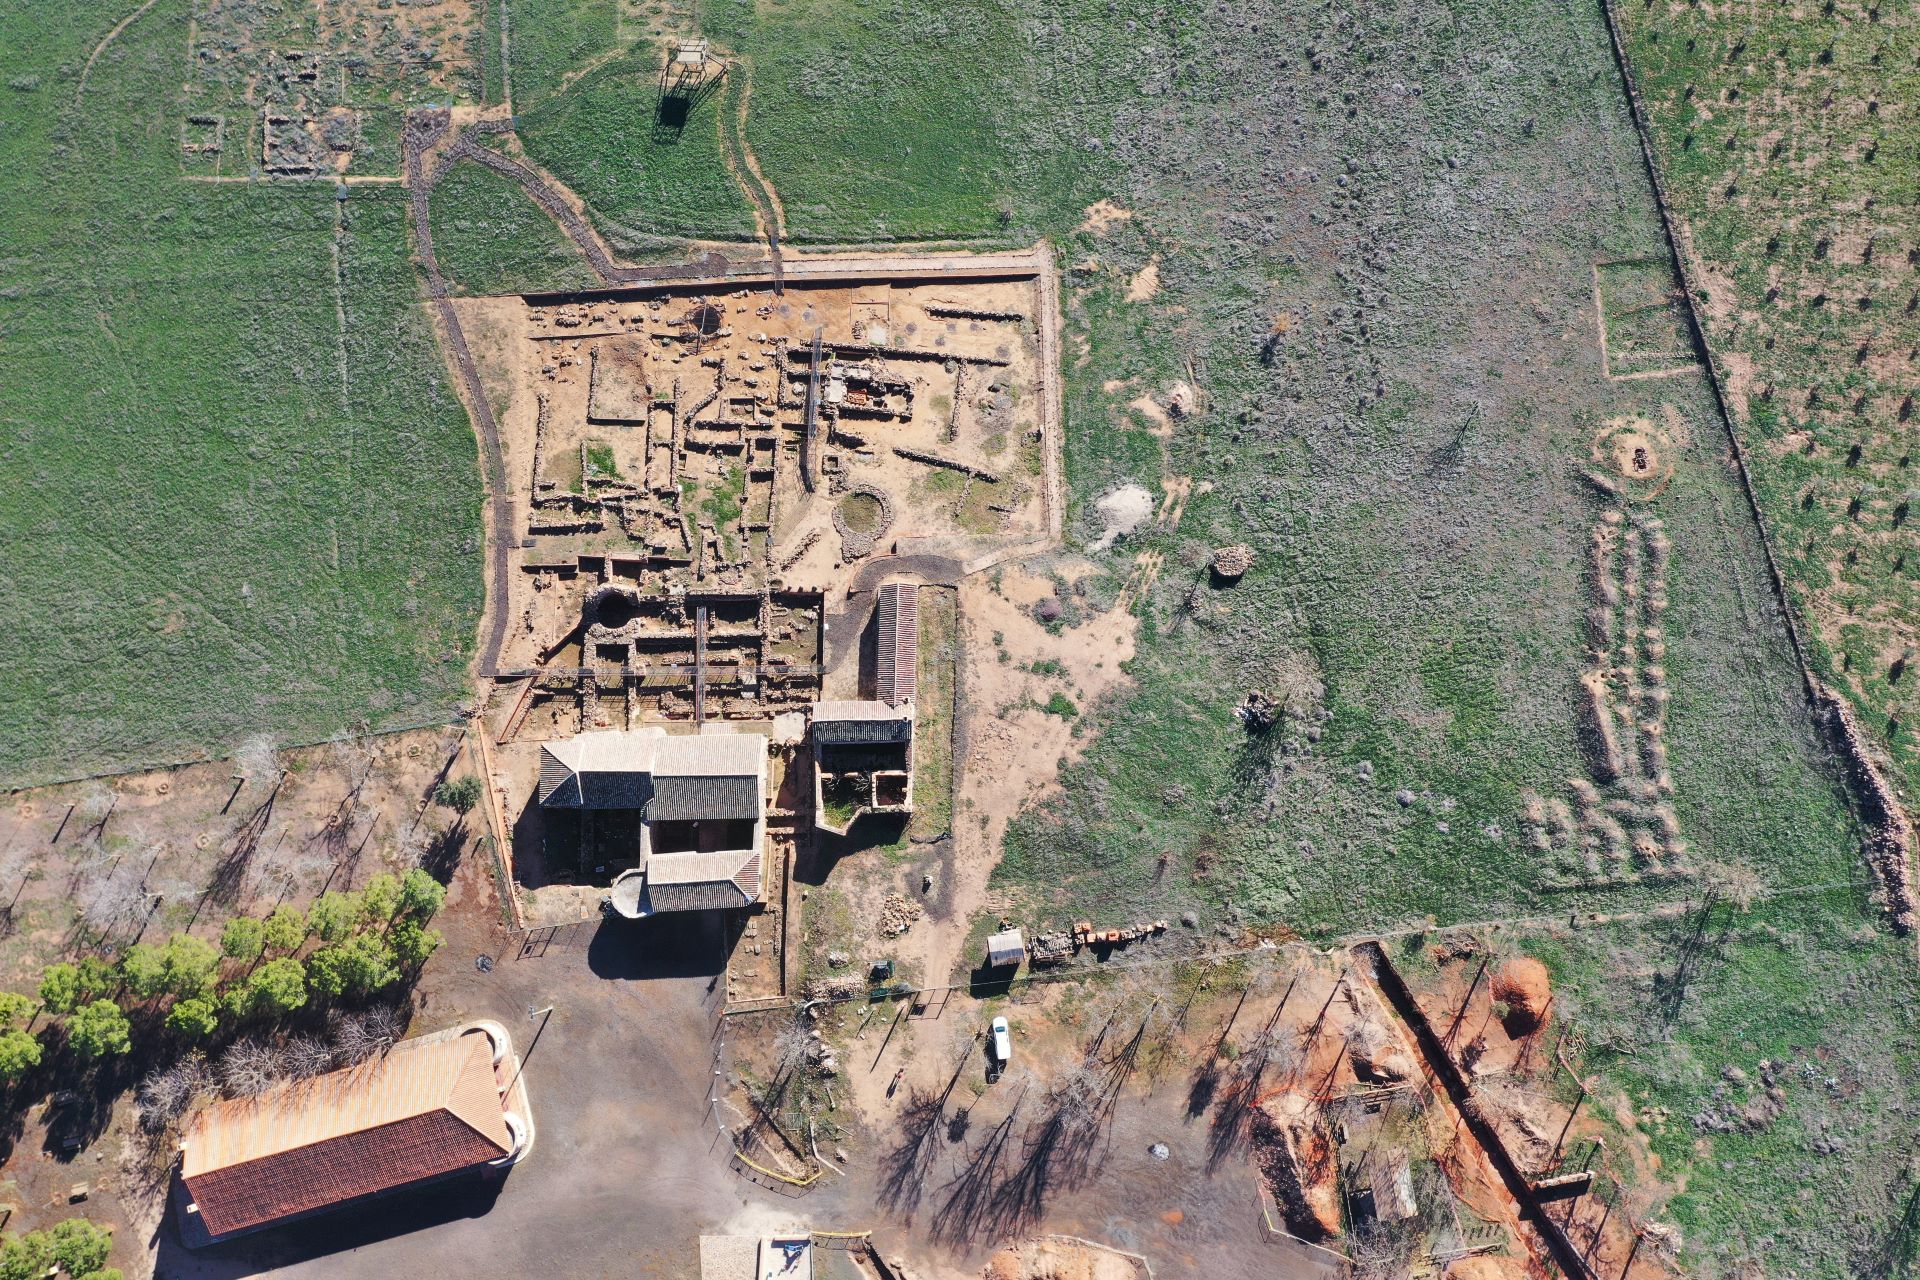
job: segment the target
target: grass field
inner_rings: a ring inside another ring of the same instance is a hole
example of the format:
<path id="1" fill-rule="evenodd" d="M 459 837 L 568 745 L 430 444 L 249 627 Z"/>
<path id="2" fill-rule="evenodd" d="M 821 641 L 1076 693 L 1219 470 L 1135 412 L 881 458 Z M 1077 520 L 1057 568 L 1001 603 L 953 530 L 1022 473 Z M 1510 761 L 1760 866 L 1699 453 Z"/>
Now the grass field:
<path id="1" fill-rule="evenodd" d="M 1047 804 L 1016 822 L 994 887 L 1035 921 L 1200 914 L 1201 928 L 1283 925 L 1321 939 L 1404 924 L 1521 917 L 1581 1022 L 1603 1100 L 1641 1112 L 1689 1267 L 1730 1276 L 1752 1254 L 1779 1275 L 1857 1276 L 1899 1252 L 1916 1050 L 1911 953 L 1874 919 L 1845 799 L 1815 739 L 1708 382 L 1677 347 L 1670 266 L 1599 12 L 1533 0 L 1487 9 L 1417 0 L 1340 11 L 1293 0 L 1175 12 L 990 0 L 939 9 L 878 0 L 701 5 L 703 29 L 743 61 L 675 141 L 653 131 L 657 26 L 634 30 L 611 3 L 511 5 L 508 65 L 524 148 L 589 202 L 598 226 L 630 251 L 753 233 L 719 124 L 750 90 L 745 135 L 800 241 L 1055 239 L 1064 265 L 1070 538 L 1099 533 L 1095 500 L 1119 484 L 1195 480 L 1182 525 L 1121 540 L 1074 608 L 1111 604 L 1143 549 L 1165 556 L 1140 613 L 1132 693 L 1080 716 L 1091 746 Z M 260 723 L 289 735 L 444 711 L 456 695 L 479 589 L 472 443 L 418 310 L 397 190 L 324 184 L 218 187 L 179 183 L 183 0 L 162 0 L 103 55 L 76 110 L 77 69 L 106 26 L 9 8 L 32 37 L 0 48 L 18 126 L 0 136 L 20 246 L 6 259 L 4 440 L 16 474 L 0 514 L 34 555 L 7 575 L 25 622 L 7 633 L 2 770 L 26 776 L 219 744 Z M 1673 153 L 1676 183 L 1701 192 L 1693 242 L 1734 298 L 1775 285 L 1766 253 L 1800 255 L 1765 325 L 1743 300 L 1714 323 L 1770 339 L 1785 372 L 1754 368 L 1739 403 L 1795 580 L 1834 618 L 1816 653 L 1873 706 L 1898 712 L 1903 509 L 1898 346 L 1911 235 L 1895 226 L 1868 242 L 1794 212 L 1776 250 L 1752 246 L 1753 205 L 1709 216 L 1732 116 L 1681 105 L 1709 20 L 1661 7 L 1634 21 L 1634 47 Z M 1663 578 L 1627 585 L 1662 602 L 1657 671 L 1659 794 L 1687 848 L 1680 873 L 1576 876 L 1530 843 L 1529 809 L 1576 796 L 1593 768 L 1579 680 L 1603 583 L 1587 557 L 1609 514 L 1661 522 Z M 434 196 L 449 272 L 470 290 L 565 284 L 576 270 L 525 198 L 469 166 Z M 1780 37 L 1857 104 L 1875 43 L 1909 76 L 1908 26 L 1833 21 Z M 1725 1070 L 1766 1056 L 1802 1072 L 1786 1112 L 1763 1132 L 1715 1129 Z M 1584 475 L 1623 419 L 1655 440 L 1665 483 L 1610 498 Z M 1763 895 L 1750 911 L 1720 907 L 1699 945 L 1641 913 L 1688 900 L 1736 865 Z M 1893 134 L 1855 195 L 1886 214 L 1912 177 L 1907 115 L 1888 110 L 1855 123 Z M 1163 443 L 1131 401 L 1197 382 L 1203 405 Z M 1251 543 L 1259 562 L 1236 587 L 1207 584 L 1209 547 Z M 1282 701 L 1281 724 L 1251 736 L 1233 710 L 1255 688 Z M 1083 229 L 1083 210 L 1105 198 L 1132 217 Z M 1600 912 L 1621 922 L 1547 931 L 1536 922 Z"/>
<path id="2" fill-rule="evenodd" d="M 1637 75 L 1653 118 L 1657 157 L 1689 242 L 1709 338 L 1722 367 L 1783 568 L 1807 619 L 1810 648 L 1824 678 L 1850 693 L 1898 766 L 1908 790 L 1920 783 L 1920 745 L 1913 732 L 1917 685 L 1908 672 L 1920 643 L 1920 598 L 1909 514 L 1915 495 L 1911 423 L 1920 353 L 1916 235 L 1920 237 L 1920 126 L 1910 106 L 1920 97 L 1920 17 L 1911 6 L 1849 3 L 1813 8 L 1702 7 L 1660 0 L 1617 6 Z"/>
<path id="3" fill-rule="evenodd" d="M 462 160 L 434 188 L 430 203 L 436 257 L 444 275 L 466 292 L 477 295 L 592 287 L 602 283 L 571 241 L 519 184 L 470 160 Z"/>
<path id="4" fill-rule="evenodd" d="M 1762 902 L 1746 914 L 1724 905 L 1704 921 L 1703 944 L 1688 958 L 1699 913 L 1655 924 L 1633 923 L 1507 940 L 1548 961 L 1558 985 L 1555 1005 L 1571 1017 L 1585 1046 L 1582 1069 L 1601 1072 L 1627 1102 L 1590 1111 L 1623 1137 L 1627 1123 L 1638 1132 L 1614 1147 L 1625 1152 L 1644 1142 L 1660 1160 L 1661 1175 L 1635 1185 L 1636 1205 L 1650 1201 L 1656 1217 L 1679 1226 L 1699 1274 L 1736 1276 L 1757 1265 L 1768 1275 L 1891 1276 L 1911 1273 L 1915 1242 L 1906 1221 L 1917 1182 L 1911 1159 L 1920 1027 L 1908 946 L 1862 924 L 1860 894 L 1842 890 Z M 1762 1080 L 1768 1063 L 1784 1095 L 1778 1116 L 1744 1110 Z"/>
<path id="5" fill-rule="evenodd" d="M 1141 602 L 1134 691 L 1090 725 L 1091 746 L 1052 801 L 1015 823 L 995 885 L 1044 918 L 1201 914 L 1202 926 L 1280 924 L 1322 938 L 1410 923 L 1625 913 L 1626 924 L 1530 936 L 1580 1010 L 1604 1097 L 1676 1118 L 1649 1135 L 1664 1164 L 1653 1207 L 1682 1226 L 1686 1262 L 1718 1275 L 1765 1248 L 1783 1274 L 1847 1276 L 1873 1261 L 1905 1185 L 1889 1159 L 1905 1142 L 1914 1010 L 1907 955 L 1873 919 L 1845 798 L 1808 724 L 1795 665 L 1705 374 L 1693 365 L 1653 202 L 1600 14 L 1539 1 L 1484 11 L 1410 2 L 1356 13 L 1275 0 L 1218 14 L 1059 12 L 995 3 L 923 12 L 892 4 L 702 6 L 705 30 L 751 64 L 747 138 L 800 240 L 1055 237 L 1067 275 L 1070 534 L 1098 533 L 1093 500 L 1123 482 L 1198 481 L 1181 527 L 1120 542 L 1085 604 L 1110 603 L 1140 550 L 1162 552 L 1166 571 Z M 1686 873 L 1566 876 L 1529 842 L 1529 805 L 1566 797 L 1587 773 L 1577 677 L 1586 664 L 1591 538 L 1610 513 L 1656 517 L 1671 545 L 1661 585 L 1661 761 Z M 1809 1088 L 1769 1132 L 1707 1135 L 1687 1119 L 1712 1105 L 1722 1068 L 1769 1055 L 1799 1062 L 1850 1054 L 1857 1088 Z M 1766 898 L 1748 915 L 1723 907 L 1706 961 L 1679 1000 L 1654 980 L 1675 940 L 1639 912 L 1689 900 L 1728 865 L 1750 874 Z M 1631 501 L 1605 496 L 1582 475 L 1623 419 L 1650 431 L 1670 477 Z M 1130 401 L 1192 377 L 1207 405 L 1164 445 Z M 1255 570 L 1230 590 L 1205 585 L 1207 548 L 1243 540 L 1259 550 Z M 1233 709 L 1251 688 L 1281 697 L 1288 714 L 1270 735 L 1247 735 Z M 1102 198 L 1134 216 L 1083 230 L 1082 210 Z M 1838 1224 L 1818 1216 L 1851 1181 L 1859 1208 Z M 1126 296 L 1151 261 L 1160 291 L 1142 302 Z"/>
<path id="6" fill-rule="evenodd" d="M 0 780 L 12 784 L 230 749 L 241 737 L 263 730 L 285 741 L 444 717 L 461 701 L 480 599 L 478 477 L 471 428 L 444 375 L 408 258 L 404 197 L 398 187 L 182 181 L 183 76 L 190 16 L 186 0 L 160 0 L 100 52 L 81 88 L 81 69 L 117 17 L 61 7 L 5 4 L 0 59 L 8 122 L 0 137 L 0 197 L 9 236 L 0 275 L 0 446 L 11 483 L 0 496 L 9 623 L 0 639 Z"/>
<path id="7" fill-rule="evenodd" d="M 679 132 L 657 130 L 659 60 L 649 47 L 644 47 L 592 68 L 561 93 L 519 110 L 517 134 L 529 155 L 586 200 L 602 233 L 616 245 L 644 253 L 662 238 L 746 239 L 754 235 L 751 210 L 722 153 L 718 118 L 733 100 L 730 86 L 704 102 Z"/>

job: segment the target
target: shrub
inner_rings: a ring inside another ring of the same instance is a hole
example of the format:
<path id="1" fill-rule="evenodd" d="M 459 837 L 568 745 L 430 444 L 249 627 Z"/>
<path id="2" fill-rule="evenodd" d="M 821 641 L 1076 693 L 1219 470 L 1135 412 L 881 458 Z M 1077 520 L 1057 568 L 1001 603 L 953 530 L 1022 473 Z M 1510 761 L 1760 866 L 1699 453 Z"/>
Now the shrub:
<path id="1" fill-rule="evenodd" d="M 1079 713 L 1076 704 L 1062 692 L 1055 692 L 1046 704 L 1044 709 L 1047 713 L 1059 716 L 1065 719 L 1072 719 Z"/>

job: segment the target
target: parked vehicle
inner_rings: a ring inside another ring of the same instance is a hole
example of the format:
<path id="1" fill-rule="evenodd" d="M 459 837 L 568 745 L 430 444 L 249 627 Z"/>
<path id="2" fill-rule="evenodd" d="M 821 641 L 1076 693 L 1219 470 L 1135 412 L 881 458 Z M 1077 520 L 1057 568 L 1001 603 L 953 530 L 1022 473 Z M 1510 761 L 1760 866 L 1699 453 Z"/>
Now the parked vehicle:
<path id="1" fill-rule="evenodd" d="M 991 1049 L 994 1059 L 1003 1066 L 1010 1060 L 1011 1049 L 1010 1030 L 1007 1019 L 1003 1016 L 993 1018 L 990 1025 Z"/>

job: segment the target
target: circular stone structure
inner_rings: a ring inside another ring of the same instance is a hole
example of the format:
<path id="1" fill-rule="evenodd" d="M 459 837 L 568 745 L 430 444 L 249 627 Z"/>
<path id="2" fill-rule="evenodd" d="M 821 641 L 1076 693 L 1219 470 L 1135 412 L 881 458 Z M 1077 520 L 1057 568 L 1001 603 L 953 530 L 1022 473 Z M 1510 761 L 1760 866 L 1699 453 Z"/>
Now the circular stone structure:
<path id="1" fill-rule="evenodd" d="M 1250 570 L 1254 562 L 1254 553 L 1251 547 L 1245 544 L 1235 544 L 1214 549 L 1210 561 L 1210 568 L 1215 580 L 1223 584 L 1235 583 Z"/>
<path id="2" fill-rule="evenodd" d="M 1591 455 L 1596 466 L 1630 498 L 1643 501 L 1659 496 L 1672 479 L 1671 442 L 1662 430 L 1646 417 L 1630 416 L 1610 419 L 1595 438 Z"/>
<path id="3" fill-rule="evenodd" d="M 843 559 L 856 559 L 870 554 L 875 542 L 893 524 L 894 510 L 890 496 L 874 486 L 862 484 L 851 488 L 836 505 L 832 514 L 833 524 L 842 541 Z"/>
<path id="4" fill-rule="evenodd" d="M 588 602 L 587 612 L 595 625 L 609 632 L 618 632 L 636 619 L 640 613 L 638 593 L 628 587 L 610 583 L 597 589 Z"/>

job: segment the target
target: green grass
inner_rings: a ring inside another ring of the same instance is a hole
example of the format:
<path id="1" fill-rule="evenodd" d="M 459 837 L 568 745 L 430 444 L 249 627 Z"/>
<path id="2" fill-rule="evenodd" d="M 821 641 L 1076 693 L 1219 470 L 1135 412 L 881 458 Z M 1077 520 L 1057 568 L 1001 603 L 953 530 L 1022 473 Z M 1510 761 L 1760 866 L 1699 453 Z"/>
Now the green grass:
<path id="1" fill-rule="evenodd" d="M 408 260 L 404 197 L 398 188 L 300 184 L 221 186 L 181 182 L 178 139 L 189 5 L 161 0 L 101 53 L 77 107 L 78 70 L 117 17 L 9 3 L 0 19 L 13 37 L 0 46 L 8 125 L 0 137 L 0 208 L 6 208 L 6 258 L 0 264 L 0 453 L 14 482 L 0 498 L 9 622 L 0 638 L 0 779 L 16 783 L 224 750 L 256 730 L 288 740 L 321 737 L 363 722 L 385 727 L 447 715 L 462 697 L 481 594 L 478 466 L 469 424 L 447 381 Z"/>
<path id="2" fill-rule="evenodd" d="M 914 811 L 910 826 L 910 835 L 931 836 L 950 830 L 953 819 L 953 739 L 956 690 L 955 673 L 959 642 L 957 593 L 947 589 L 922 587 L 919 594 L 919 662 L 913 750 L 914 784 Z"/>
<path id="3" fill-rule="evenodd" d="M 894 0 L 799 0 L 773 7 L 737 0 L 710 0 L 699 7 L 702 30 L 744 59 L 753 87 L 746 135 L 762 169 L 785 204 L 789 233 L 797 241 L 880 241 L 892 239 L 1003 239 L 1028 235 L 1036 212 L 1025 196 L 1057 194 L 1036 179 L 1063 151 L 1060 138 L 1040 139 L 1027 133 L 1036 112 L 1033 55 L 1022 29 L 1031 18 L 1017 6 L 995 3 L 929 6 Z"/>
<path id="4" fill-rule="evenodd" d="M 591 441 L 586 444 L 586 460 L 593 472 L 604 478 L 616 479 L 620 476 L 614 452 L 610 444 L 598 441 Z"/>
<path id="5" fill-rule="evenodd" d="M 615 48 L 619 22 L 619 0 L 507 0 L 511 83 L 516 111 L 524 112 L 558 93 L 568 77 Z"/>
<path id="6" fill-rule="evenodd" d="M 658 237 L 749 240 L 755 231 L 750 206 L 728 168 L 721 147 L 718 113 L 731 107 L 730 89 L 700 103 L 682 132 L 657 134 L 654 124 L 659 97 L 657 58 L 646 48 L 601 65 L 573 82 L 565 92 L 519 109 L 517 134 L 529 155 L 587 202 L 597 227 L 615 244 L 642 252 L 660 248 Z"/>
<path id="7" fill-rule="evenodd" d="M 1586 1047 L 1584 1068 L 1604 1075 L 1602 1101 L 1588 1112 L 1613 1121 L 1616 1099 L 1626 1102 L 1666 1175 L 1652 1212 L 1679 1227 L 1706 1275 L 1732 1275 L 1743 1261 L 1765 1259 L 1771 1273 L 1790 1257 L 1794 1275 L 1905 1274 L 1875 1269 L 1896 1241 L 1890 1227 L 1913 1188 L 1911 1109 L 1920 1103 L 1920 1004 L 1915 1003 L 1910 946 L 1862 924 L 1858 891 L 1843 890 L 1764 902 L 1747 915 L 1723 906 L 1707 924 L 1705 947 L 1684 993 L 1670 983 L 1695 918 L 1613 925 L 1517 939 L 1515 944 L 1547 961 L 1556 982 L 1556 1009 L 1565 1008 Z M 1726 1079 L 1731 1066 L 1758 1080 L 1761 1060 L 1782 1063 L 1787 1105 L 1779 1119 L 1757 1131 L 1719 1131 L 1714 1109 L 1748 1096 Z"/>
<path id="8" fill-rule="evenodd" d="M 601 282 L 564 233 L 516 182 L 470 161 L 461 161 L 435 186 L 430 203 L 436 254 L 444 276 L 466 292 L 478 295 L 589 288 Z"/>
<path id="9" fill-rule="evenodd" d="M 1920 132 L 1905 105 L 1920 95 L 1920 24 L 1910 6 L 1880 6 L 1869 20 L 1859 6 L 1713 9 L 1663 0 L 1617 6 L 1652 119 L 1656 149 L 1675 212 L 1689 235 L 1708 336 L 1729 375 L 1733 403 L 1783 570 L 1805 617 L 1811 658 L 1823 678 L 1849 694 L 1911 789 L 1920 782 L 1920 743 L 1910 729 L 1920 702 L 1898 659 L 1920 638 L 1920 601 L 1908 514 L 1915 494 L 1910 425 L 1916 376 L 1913 243 L 1920 230 Z"/>

